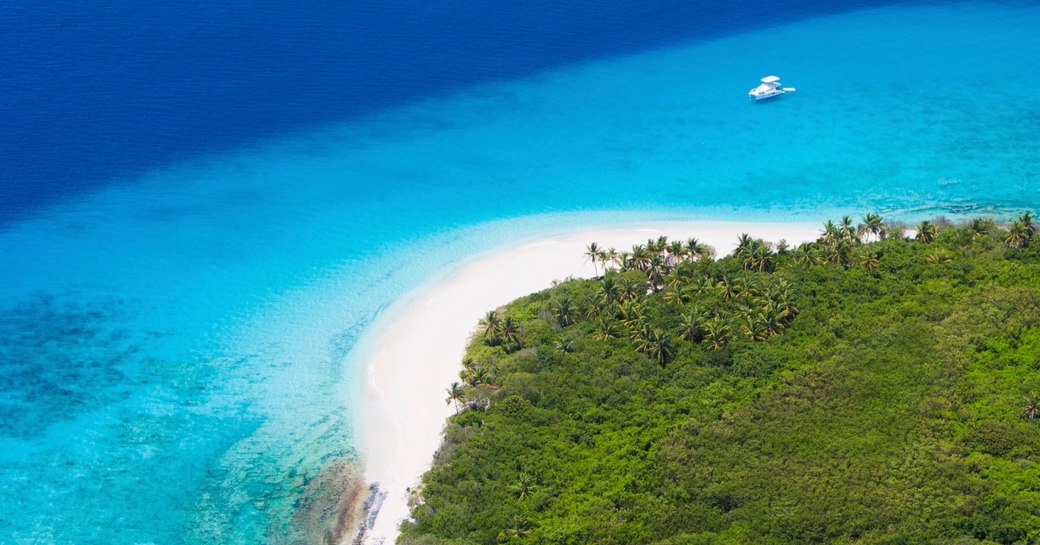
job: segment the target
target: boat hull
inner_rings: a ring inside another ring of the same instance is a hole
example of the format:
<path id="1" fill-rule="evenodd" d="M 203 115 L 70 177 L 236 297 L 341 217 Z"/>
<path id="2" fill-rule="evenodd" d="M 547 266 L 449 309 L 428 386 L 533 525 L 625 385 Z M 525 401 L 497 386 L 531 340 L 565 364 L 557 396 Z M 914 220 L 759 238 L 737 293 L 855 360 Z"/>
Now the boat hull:
<path id="1" fill-rule="evenodd" d="M 760 93 L 758 94 L 754 93 L 749 93 L 749 98 L 752 98 L 756 101 L 760 101 L 781 96 L 785 94 L 784 91 L 776 91 L 778 92 Z"/>

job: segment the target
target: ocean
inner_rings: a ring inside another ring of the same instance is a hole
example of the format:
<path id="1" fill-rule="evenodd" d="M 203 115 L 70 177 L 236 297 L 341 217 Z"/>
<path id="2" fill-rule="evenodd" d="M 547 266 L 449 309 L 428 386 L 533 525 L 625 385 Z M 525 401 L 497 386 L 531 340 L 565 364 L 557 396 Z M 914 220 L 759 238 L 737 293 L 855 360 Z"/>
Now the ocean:
<path id="1" fill-rule="evenodd" d="M 815 221 L 873 210 L 900 221 L 981 214 L 1003 217 L 1040 205 L 1040 102 L 1029 77 L 1040 68 L 1040 7 L 1031 3 L 731 3 L 724 7 L 676 2 L 585 2 L 570 3 L 318 3 L 302 7 L 266 2 L 162 5 L 16 2 L 0 19 L 0 428 L 0 543 L 293 543 L 307 538 L 308 487 L 324 471 L 355 458 L 356 403 L 364 377 L 364 355 L 353 349 L 374 319 L 395 299 L 476 253 L 553 230 L 656 219 L 735 219 Z M 745 96 L 761 77 L 775 73 L 798 92 L 758 105 Z"/>

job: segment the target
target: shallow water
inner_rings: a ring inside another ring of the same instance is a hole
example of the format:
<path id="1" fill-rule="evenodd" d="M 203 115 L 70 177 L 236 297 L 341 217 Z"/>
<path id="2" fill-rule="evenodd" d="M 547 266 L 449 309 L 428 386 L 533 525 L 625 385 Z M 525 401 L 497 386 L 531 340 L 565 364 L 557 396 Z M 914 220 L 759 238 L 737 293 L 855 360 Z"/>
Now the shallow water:
<path id="1" fill-rule="evenodd" d="M 0 542 L 103 543 L 282 543 L 304 531 L 294 513 L 300 494 L 321 469 L 355 456 L 351 410 L 360 390 L 363 355 L 351 351 L 361 333 L 392 300 L 468 255 L 543 231 L 648 218 L 708 218 L 819 221 L 842 213 L 876 211 L 898 220 L 969 213 L 1005 215 L 1038 205 L 1040 102 L 1025 76 L 1040 69 L 1040 7 L 963 3 L 948 6 L 890 7 L 830 16 L 679 47 L 572 66 L 505 83 L 486 84 L 231 153 L 206 156 L 71 198 L 6 225 L 0 235 L 0 254 L 6 255 L 0 291 Z M 744 93 L 767 73 L 776 73 L 799 92 L 768 103 L 749 103 Z"/>

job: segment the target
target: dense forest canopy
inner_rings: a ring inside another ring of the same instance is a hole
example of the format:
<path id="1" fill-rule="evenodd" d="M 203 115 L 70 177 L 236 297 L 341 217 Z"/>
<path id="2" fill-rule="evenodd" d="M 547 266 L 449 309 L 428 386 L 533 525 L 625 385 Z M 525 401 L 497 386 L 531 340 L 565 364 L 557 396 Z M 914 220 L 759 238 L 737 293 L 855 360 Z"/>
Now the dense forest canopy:
<path id="1" fill-rule="evenodd" d="M 404 524 L 401 542 L 408 544 L 747 544 L 836 543 L 918 544 L 1037 543 L 1040 539 L 1040 246 L 1031 214 L 1026 213 L 1004 228 L 985 218 L 956 226 L 940 219 L 918 225 L 912 238 L 877 215 L 826 223 L 820 240 L 793 248 L 741 236 L 737 250 L 719 260 L 699 241 L 651 240 L 624 253 L 590 244 L 588 254 L 603 275 L 591 280 L 569 280 L 488 313 L 471 342 L 460 379 L 446 393 L 458 412 L 446 427 L 444 444 L 415 495 L 414 521 Z"/>

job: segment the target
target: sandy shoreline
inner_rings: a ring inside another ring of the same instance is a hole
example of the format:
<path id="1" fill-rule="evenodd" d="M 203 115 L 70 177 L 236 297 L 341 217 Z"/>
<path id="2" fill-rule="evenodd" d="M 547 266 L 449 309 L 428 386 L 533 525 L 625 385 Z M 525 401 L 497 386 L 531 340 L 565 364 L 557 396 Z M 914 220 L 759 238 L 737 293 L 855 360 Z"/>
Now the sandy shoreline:
<path id="1" fill-rule="evenodd" d="M 627 249 L 662 235 L 682 240 L 693 237 L 714 247 L 720 257 L 732 251 L 741 232 L 771 241 L 786 239 L 791 245 L 819 237 L 819 228 L 816 224 L 716 222 L 699 221 L 695 222 L 662 222 L 548 234 L 476 256 L 439 280 L 426 284 L 402 298 L 387 311 L 389 319 L 368 332 L 362 342 L 368 347 L 367 378 L 362 409 L 361 450 L 368 482 L 377 482 L 387 494 L 375 522 L 366 535 L 366 543 L 394 543 L 399 523 L 408 516 L 407 492 L 427 470 L 440 443 L 443 426 L 453 409 L 445 403 L 445 388 L 457 379 L 466 343 L 484 313 L 517 298 L 549 287 L 555 279 L 594 276 L 594 267 L 584 256 L 586 245 L 595 241 L 603 248 Z"/>

